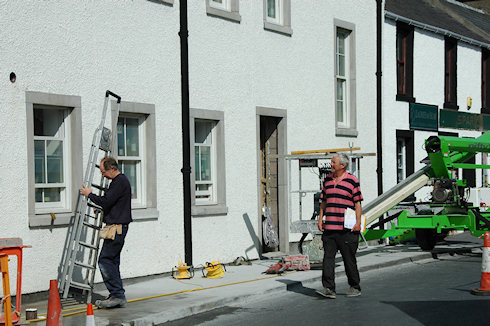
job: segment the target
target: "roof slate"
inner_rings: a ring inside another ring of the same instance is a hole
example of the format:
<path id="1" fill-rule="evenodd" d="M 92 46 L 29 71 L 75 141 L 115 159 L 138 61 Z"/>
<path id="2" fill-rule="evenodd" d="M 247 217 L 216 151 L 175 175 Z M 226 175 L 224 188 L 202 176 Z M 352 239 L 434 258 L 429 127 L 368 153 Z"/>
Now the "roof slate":
<path id="1" fill-rule="evenodd" d="M 482 43 L 490 44 L 490 16 L 479 12 L 473 9 L 444 0 L 386 0 L 385 6 L 385 10 L 396 15 L 428 25 L 449 31 Z"/>

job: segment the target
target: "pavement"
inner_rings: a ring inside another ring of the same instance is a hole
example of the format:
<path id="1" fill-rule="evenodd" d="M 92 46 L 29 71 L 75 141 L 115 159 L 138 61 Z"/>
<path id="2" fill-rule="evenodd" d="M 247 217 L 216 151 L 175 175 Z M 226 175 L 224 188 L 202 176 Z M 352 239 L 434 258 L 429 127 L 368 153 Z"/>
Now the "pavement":
<path id="1" fill-rule="evenodd" d="M 317 289 L 321 288 L 321 265 L 313 264 L 313 269 L 306 271 L 292 271 L 279 275 L 263 273 L 272 265 L 278 262 L 278 258 L 250 261 L 251 265 L 227 266 L 223 278 L 211 279 L 202 277 L 202 272 L 197 269 L 193 278 L 184 280 L 177 280 L 168 275 L 148 277 L 136 281 L 124 280 L 128 303 L 124 308 L 104 309 L 94 309 L 95 325 L 127 326 L 157 325 L 233 304 L 245 303 L 256 300 L 265 295 L 279 295 L 295 286 L 306 286 Z M 415 243 L 400 244 L 392 246 L 376 244 L 359 250 L 357 256 L 361 280 L 363 272 L 426 259 L 436 259 L 442 255 L 452 255 L 465 252 L 480 252 L 484 241 L 466 233 L 448 237 L 431 252 L 422 251 Z M 32 325 L 45 325 L 48 298 L 46 292 L 46 298 L 36 302 L 23 298 L 22 323 Z M 65 326 L 86 325 L 86 305 L 63 303 L 63 321 Z M 25 321 L 25 308 L 36 308 L 38 312 L 38 320 Z M 336 272 L 337 278 L 345 277 L 344 268 L 340 255 L 336 260 Z M 109 294 L 100 283 L 94 291 L 99 295 L 104 296 Z"/>

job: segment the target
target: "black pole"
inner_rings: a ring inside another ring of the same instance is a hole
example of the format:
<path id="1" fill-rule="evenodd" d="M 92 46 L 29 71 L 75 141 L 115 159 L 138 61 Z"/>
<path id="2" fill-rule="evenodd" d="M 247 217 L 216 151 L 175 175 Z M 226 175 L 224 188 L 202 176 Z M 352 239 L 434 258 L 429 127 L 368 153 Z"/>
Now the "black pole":
<path id="1" fill-rule="evenodd" d="M 377 20 L 376 24 L 377 44 L 377 69 L 376 74 L 377 96 L 377 181 L 378 195 L 381 195 L 383 192 L 383 179 L 382 175 L 383 171 L 382 160 L 382 0 L 376 0 L 377 4 Z"/>
<path id="2" fill-rule="evenodd" d="M 376 0 L 377 3 L 376 8 L 376 32 L 377 38 L 376 42 L 377 46 L 376 72 L 377 102 L 377 172 L 377 180 L 378 196 L 383 193 L 383 166 L 382 161 L 383 157 L 382 152 L 382 133 L 383 129 L 382 122 L 382 26 L 383 16 L 382 0 Z M 384 224 L 381 222 L 380 229 L 384 229 Z M 383 216 L 380 217 L 380 222 L 383 221 Z"/>
<path id="3" fill-rule="evenodd" d="M 183 167 L 181 171 L 183 174 L 183 194 L 184 216 L 184 229 L 185 251 L 185 262 L 188 266 L 192 266 L 192 232 L 191 209 L 191 196 L 190 179 L 191 175 L 190 156 L 190 130 L 189 107 L 189 80 L 188 57 L 188 37 L 187 4 L 187 0 L 180 0 L 180 29 L 179 34 L 181 42 L 181 80 L 182 114 L 182 137 Z"/>

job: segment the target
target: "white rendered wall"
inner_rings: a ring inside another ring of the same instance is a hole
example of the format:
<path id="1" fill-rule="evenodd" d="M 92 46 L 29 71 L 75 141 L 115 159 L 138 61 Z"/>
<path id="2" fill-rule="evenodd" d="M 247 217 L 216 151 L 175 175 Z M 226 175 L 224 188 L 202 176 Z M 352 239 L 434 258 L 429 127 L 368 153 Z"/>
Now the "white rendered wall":
<path id="1" fill-rule="evenodd" d="M 385 20 L 383 27 L 383 142 L 383 179 L 385 191 L 396 184 L 396 129 L 409 130 L 409 106 L 408 102 L 395 101 L 397 83 L 396 82 L 396 23 L 391 20 Z M 414 32 L 413 95 L 417 103 L 435 105 L 442 109 L 444 102 L 444 36 L 416 28 Z M 460 112 L 480 113 L 481 105 L 481 50 L 475 47 L 459 41 L 457 52 L 457 99 Z M 424 146 L 424 142 L 428 137 L 438 133 L 419 130 L 415 130 L 414 135 L 415 166 L 414 171 L 418 170 L 425 165 L 419 162 L 427 156 Z M 444 128 L 440 128 L 439 131 L 458 133 L 459 137 L 477 137 L 482 134 L 476 131 Z M 416 193 L 417 200 L 424 201 L 430 198 L 430 187 L 425 187 Z M 470 111 L 466 109 L 466 98 L 469 96 L 473 98 L 473 105 Z M 481 170 L 476 170 L 476 178 L 477 186 L 481 185 Z M 477 154 L 476 163 L 481 162 L 481 156 Z"/>
<path id="2" fill-rule="evenodd" d="M 84 1 L 44 2 L 23 0 L 0 2 L 0 58 L 0 108 L 2 151 L 0 158 L 0 201 L 2 208 L 0 219 L 1 237 L 20 237 L 33 248 L 24 250 L 23 293 L 48 290 L 50 279 L 56 279 L 66 235 L 67 226 L 29 228 L 27 201 L 26 91 L 80 96 L 82 104 L 82 136 L 84 161 L 88 156 L 92 135 L 99 120 L 106 89 L 122 96 L 123 101 L 155 104 L 157 171 L 151 171 L 149 177 L 156 177 L 158 219 L 140 220 L 131 224 L 121 259 L 121 277 L 127 278 L 167 272 L 184 256 L 182 185 L 180 62 L 179 15 L 178 0 L 172 6 L 153 1 Z M 247 215 L 257 233 L 259 223 L 257 183 L 256 106 L 287 110 L 287 151 L 358 146 L 364 152 L 376 152 L 375 2 L 339 1 L 292 2 L 292 37 L 263 30 L 262 1 L 240 1 L 241 23 L 206 15 L 205 1 L 188 1 L 189 42 L 190 108 L 224 111 L 227 214 L 222 216 L 194 217 L 192 221 L 194 266 L 213 260 L 228 262 L 239 256 L 258 257 L 244 220 Z M 358 138 L 336 137 L 334 125 L 334 19 L 339 19 L 356 25 L 357 122 Z M 376 156 L 370 156 L 361 161 L 361 185 L 366 202 L 376 197 Z M 18 76 L 15 84 L 9 81 L 8 76 L 12 71 Z M 307 180 L 317 187 L 317 178 L 313 175 Z M 304 205 L 313 208 L 311 200 Z M 102 281 L 98 273 L 95 281 Z"/>
<path id="3" fill-rule="evenodd" d="M 159 219 L 132 223 L 122 255 L 121 273 L 125 278 L 168 271 L 183 249 L 183 241 L 177 241 L 174 236 L 183 234 L 183 223 L 178 221 L 182 217 L 181 175 L 175 172 L 181 169 L 181 144 L 180 117 L 180 88 L 178 22 L 178 7 L 170 7 L 147 1 L 115 2 L 89 2 L 71 1 L 61 2 L 9 1 L 0 3 L 2 27 L 0 31 L 3 42 L 0 48 L 2 60 L 0 96 L 2 125 L 1 136 L 3 154 L 0 159 L 2 181 L 13 186 L 0 188 L 0 196 L 3 207 L 1 217 L 2 237 L 20 237 L 33 248 L 24 250 L 23 292 L 47 290 L 50 279 L 56 279 L 67 227 L 28 228 L 27 197 L 25 91 L 31 91 L 80 96 L 82 101 L 83 149 L 83 158 L 87 158 L 93 133 L 100 117 L 105 91 L 108 89 L 122 96 L 123 100 L 155 104 L 157 125 L 157 170 Z M 18 77 L 13 85 L 7 77 L 12 70 Z M 142 263 L 152 261 L 142 269 Z M 96 281 L 102 280 L 98 273 Z"/>

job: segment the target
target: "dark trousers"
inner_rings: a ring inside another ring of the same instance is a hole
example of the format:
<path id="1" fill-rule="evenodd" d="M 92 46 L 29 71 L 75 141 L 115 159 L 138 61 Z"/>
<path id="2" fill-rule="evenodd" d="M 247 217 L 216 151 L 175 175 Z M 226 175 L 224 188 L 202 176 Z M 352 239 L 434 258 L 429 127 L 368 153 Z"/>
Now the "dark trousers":
<path id="1" fill-rule="evenodd" d="M 324 253 L 322 279 L 322 284 L 324 288 L 328 288 L 335 292 L 335 256 L 338 250 L 339 250 L 343 259 L 346 275 L 348 279 L 348 284 L 352 287 L 360 290 L 360 278 L 357 266 L 356 256 L 356 252 L 358 248 L 359 236 L 359 232 L 352 232 L 349 230 L 342 230 L 336 231 L 324 230 L 322 237 Z"/>
<path id="2" fill-rule="evenodd" d="M 98 260 L 99 268 L 104 282 L 109 292 L 111 297 L 125 298 L 125 290 L 124 290 L 119 268 L 120 262 L 120 256 L 128 229 L 128 225 L 122 225 L 122 234 L 116 234 L 115 238 L 114 240 L 104 239 L 102 248 Z"/>

